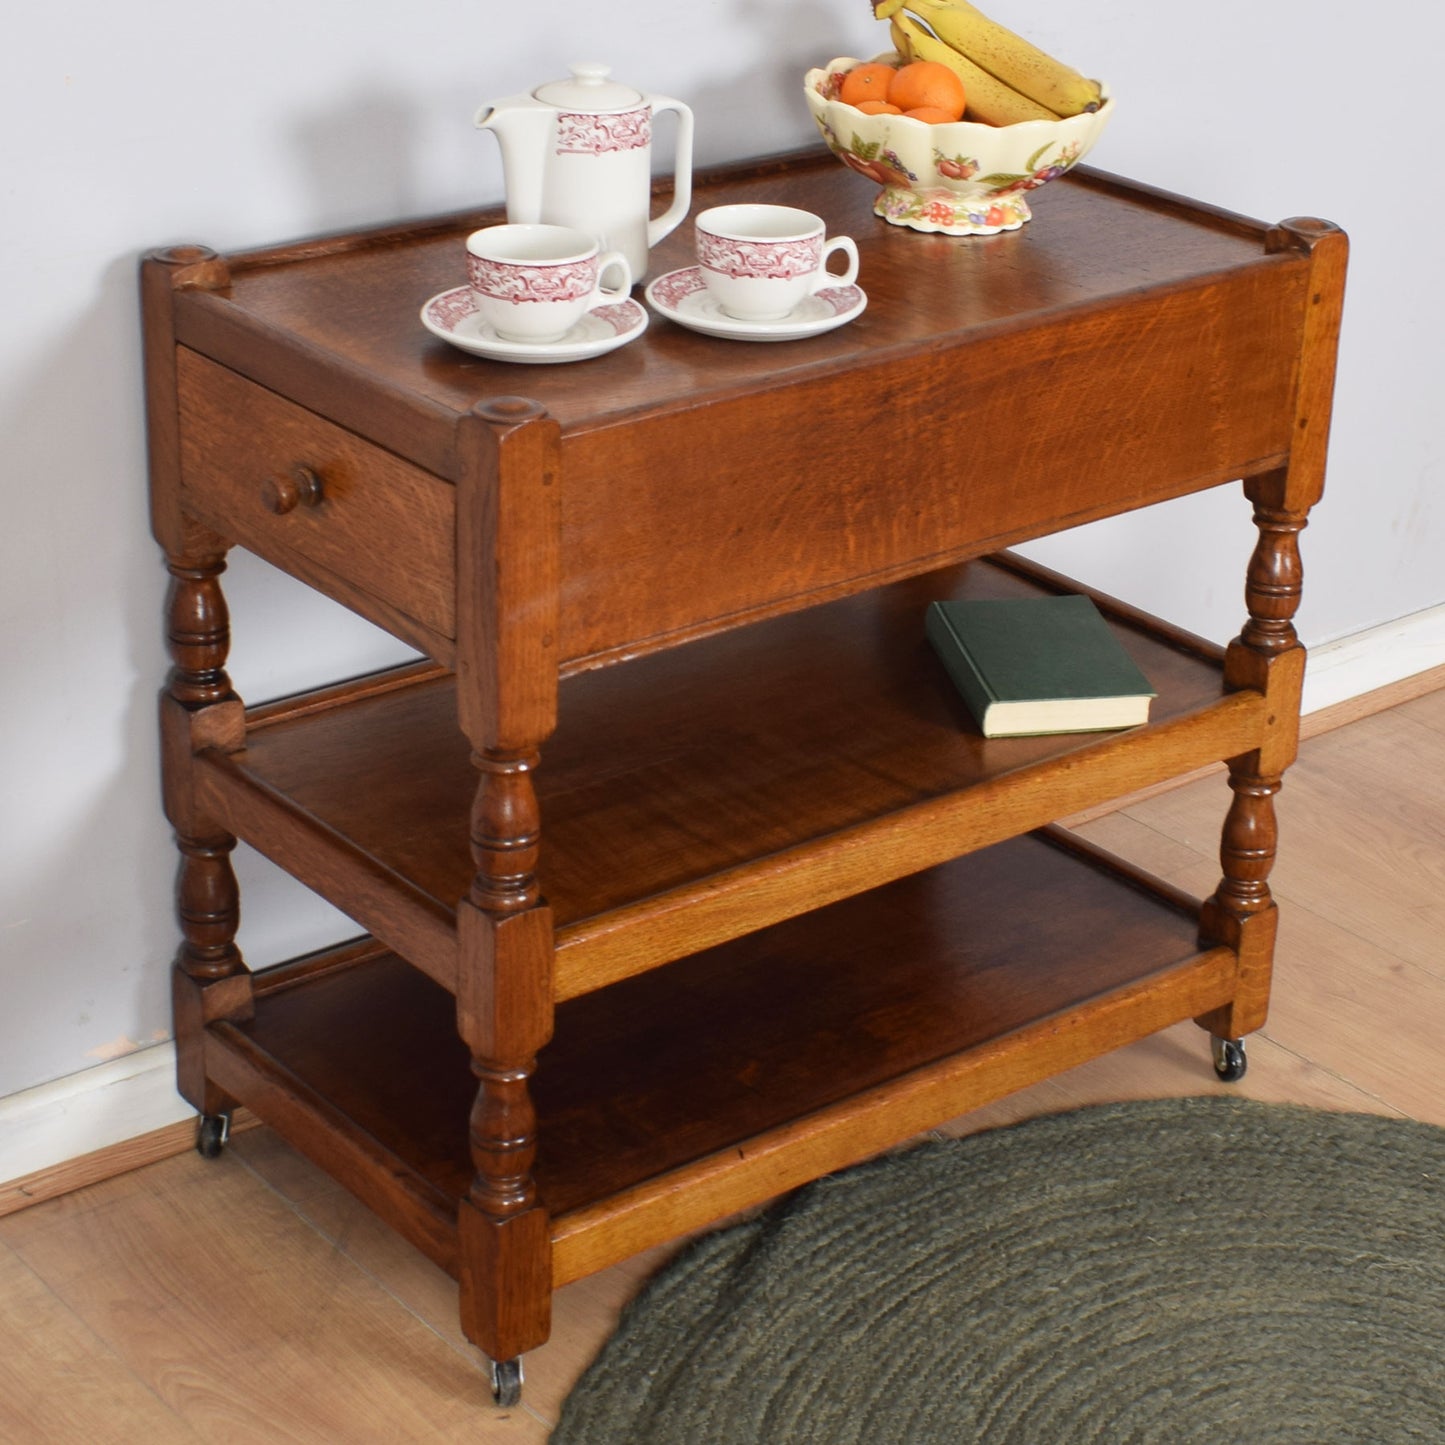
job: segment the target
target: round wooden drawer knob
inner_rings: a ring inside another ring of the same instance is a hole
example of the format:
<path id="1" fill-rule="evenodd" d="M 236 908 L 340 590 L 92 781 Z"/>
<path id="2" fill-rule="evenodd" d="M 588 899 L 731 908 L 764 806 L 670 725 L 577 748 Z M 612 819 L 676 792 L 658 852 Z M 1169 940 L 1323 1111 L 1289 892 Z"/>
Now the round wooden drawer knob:
<path id="1" fill-rule="evenodd" d="M 321 478 L 312 468 L 297 464 L 288 475 L 269 478 L 262 484 L 261 493 L 263 504 L 272 512 L 278 515 L 290 513 L 298 507 L 314 507 L 321 502 L 323 489 Z"/>

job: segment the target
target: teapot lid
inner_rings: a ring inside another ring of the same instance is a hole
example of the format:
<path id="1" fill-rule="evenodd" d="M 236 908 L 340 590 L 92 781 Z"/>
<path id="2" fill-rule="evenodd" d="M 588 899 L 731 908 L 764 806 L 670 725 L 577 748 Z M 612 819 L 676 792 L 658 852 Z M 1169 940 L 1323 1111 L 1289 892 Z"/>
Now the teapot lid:
<path id="1" fill-rule="evenodd" d="M 611 67 L 599 63 L 585 62 L 570 65 L 571 78 L 543 84 L 532 93 L 536 99 L 563 109 L 588 113 L 613 111 L 635 107 L 643 101 L 642 93 L 633 88 L 608 79 Z"/>

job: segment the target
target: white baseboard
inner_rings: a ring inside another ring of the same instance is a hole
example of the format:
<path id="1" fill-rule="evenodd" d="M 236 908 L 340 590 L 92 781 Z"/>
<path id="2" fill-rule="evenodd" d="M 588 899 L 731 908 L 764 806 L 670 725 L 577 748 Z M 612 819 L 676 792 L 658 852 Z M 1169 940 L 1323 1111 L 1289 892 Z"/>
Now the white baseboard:
<path id="1" fill-rule="evenodd" d="M 1307 660 L 1302 709 L 1307 714 L 1344 701 L 1362 696 L 1445 664 L 1445 605 L 1440 605 L 1311 649 Z"/>
<path id="2" fill-rule="evenodd" d="M 192 1117 L 192 1111 L 175 1091 L 175 1047 L 168 1043 L 141 1050 L 114 1061 L 0 1100 L 0 1186 Z M 1444 605 L 1311 649 L 1304 687 L 1304 712 L 1313 712 L 1445 665 L 1445 609 Z"/>
<path id="3" fill-rule="evenodd" d="M 87 1154 L 127 1142 L 142 1135 L 193 1116 L 193 1111 L 176 1092 L 174 1044 L 167 1043 L 140 1050 L 108 1063 L 0 1099 L 0 1187 Z"/>

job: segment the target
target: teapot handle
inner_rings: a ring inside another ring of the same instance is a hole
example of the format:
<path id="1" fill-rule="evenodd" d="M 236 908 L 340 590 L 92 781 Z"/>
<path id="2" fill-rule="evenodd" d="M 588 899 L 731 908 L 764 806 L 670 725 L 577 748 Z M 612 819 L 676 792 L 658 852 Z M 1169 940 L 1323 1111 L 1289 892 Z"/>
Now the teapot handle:
<path id="1" fill-rule="evenodd" d="M 673 231 L 687 215 L 691 204 L 692 186 L 692 160 L 694 117 L 689 107 L 680 101 L 662 96 L 649 97 L 654 118 L 665 111 L 674 111 L 678 118 L 674 173 L 674 191 L 672 201 L 662 214 L 648 221 L 647 242 L 649 249 Z"/>

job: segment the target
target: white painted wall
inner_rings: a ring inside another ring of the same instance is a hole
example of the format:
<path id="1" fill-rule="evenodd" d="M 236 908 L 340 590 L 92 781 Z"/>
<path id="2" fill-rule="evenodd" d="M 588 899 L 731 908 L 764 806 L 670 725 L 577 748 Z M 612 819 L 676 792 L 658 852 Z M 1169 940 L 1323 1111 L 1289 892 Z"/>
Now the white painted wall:
<path id="1" fill-rule="evenodd" d="M 627 0 L 520 7 L 462 0 L 257 0 L 245 7 L 54 0 L 11 15 L 0 52 L 0 443 L 5 517 L 0 533 L 0 1098 L 166 1037 L 172 852 L 158 808 L 152 701 L 165 667 L 159 624 L 164 576 L 147 523 L 134 266 L 147 247 L 192 240 L 227 249 L 499 198 L 495 141 L 470 126 L 476 104 L 561 74 L 571 59 L 602 56 L 626 80 L 691 102 L 703 161 L 782 150 L 812 138 L 797 86 L 808 64 L 887 47 L 863 0 Z M 1307 641 L 1325 641 L 1415 613 L 1445 600 L 1439 409 L 1445 306 L 1434 272 L 1445 209 L 1436 172 L 1435 56 L 1444 37 L 1437 12 L 1412 8 L 1403 44 L 1404 4 L 1380 4 L 1365 16 L 1332 0 L 1215 1 L 1205 10 L 1121 0 L 994 0 L 994 13 L 1113 85 L 1121 107 L 1094 163 L 1269 219 L 1314 212 L 1344 224 L 1355 242 L 1329 500 L 1305 539 L 1310 588 L 1301 624 Z M 1246 508 L 1234 490 L 1039 545 L 1038 553 L 1221 640 L 1238 627 L 1243 566 L 1252 538 Z M 237 634 L 233 675 L 251 700 L 400 657 L 402 649 L 258 563 L 238 556 L 228 583 Z M 242 849 L 243 947 L 258 964 L 337 935 L 330 912 Z M 1181 518 L 1199 545 L 1202 574 L 1178 565 L 1161 542 Z"/>

